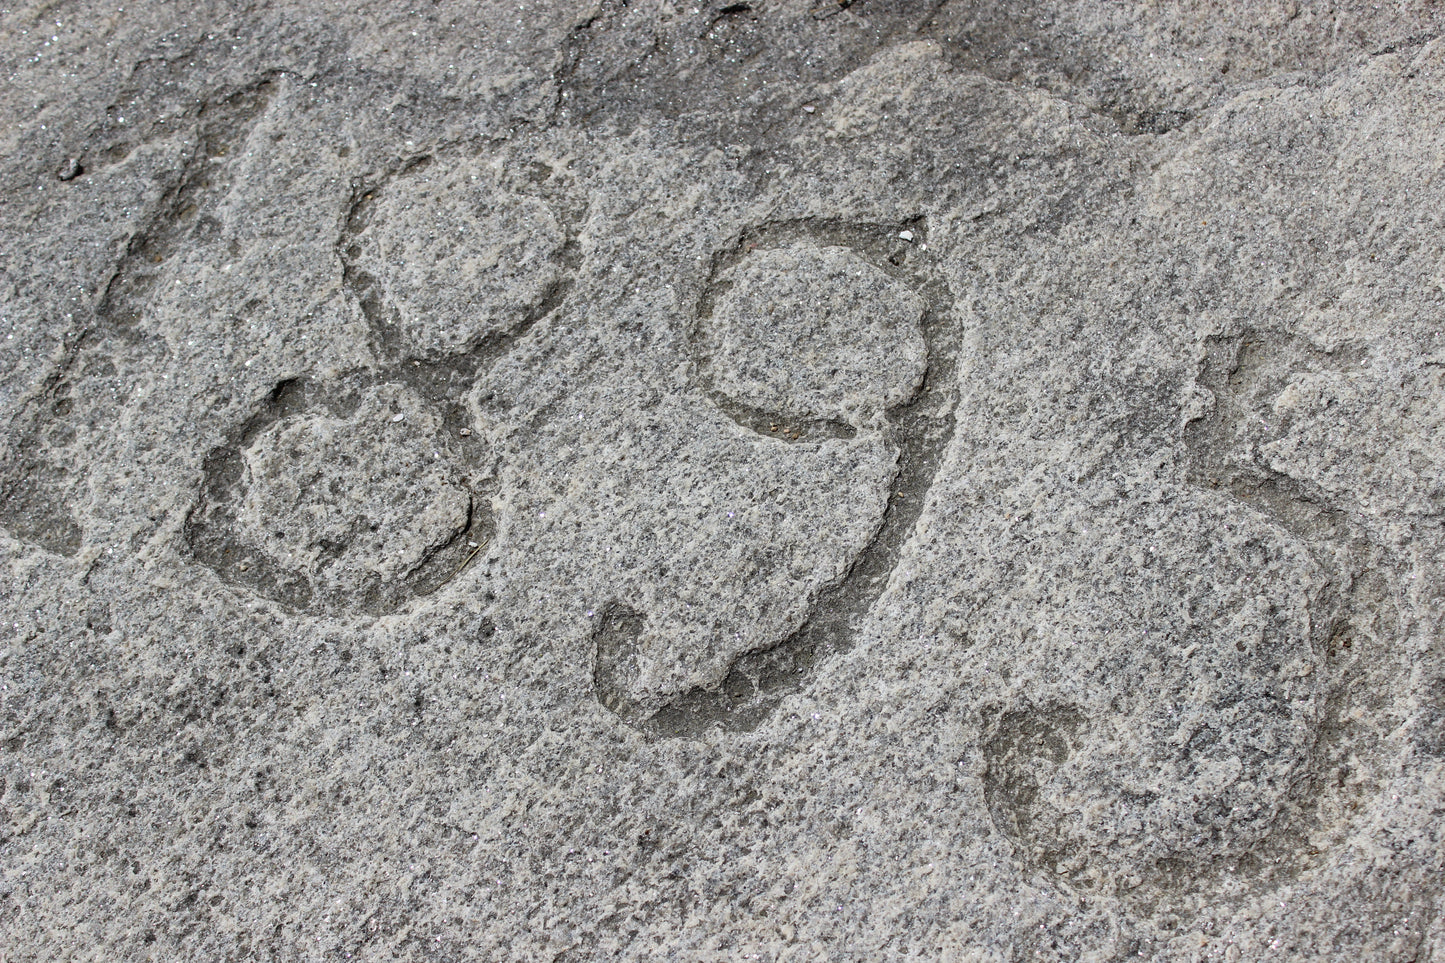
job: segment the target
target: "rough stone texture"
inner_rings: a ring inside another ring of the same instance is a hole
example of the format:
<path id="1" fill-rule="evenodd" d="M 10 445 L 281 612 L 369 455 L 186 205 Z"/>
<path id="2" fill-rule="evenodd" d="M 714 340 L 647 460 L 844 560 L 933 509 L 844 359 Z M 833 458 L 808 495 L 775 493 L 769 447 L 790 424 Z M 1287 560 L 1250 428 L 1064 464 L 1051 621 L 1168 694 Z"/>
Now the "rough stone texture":
<path id="1" fill-rule="evenodd" d="M 785 418 L 818 418 L 855 421 L 912 399 L 927 368 L 927 348 L 918 325 L 925 308 L 920 297 L 844 247 L 793 246 L 751 253 L 738 266 L 718 279 L 718 287 L 707 312 L 701 352 L 717 391 L 750 406 L 780 413 Z"/>
<path id="2" fill-rule="evenodd" d="M 601 3 L 14 5 L 0 9 L 0 552 L 0 959 L 1445 960 L 1445 14 L 1437 3 L 1002 3 L 792 0 Z"/>

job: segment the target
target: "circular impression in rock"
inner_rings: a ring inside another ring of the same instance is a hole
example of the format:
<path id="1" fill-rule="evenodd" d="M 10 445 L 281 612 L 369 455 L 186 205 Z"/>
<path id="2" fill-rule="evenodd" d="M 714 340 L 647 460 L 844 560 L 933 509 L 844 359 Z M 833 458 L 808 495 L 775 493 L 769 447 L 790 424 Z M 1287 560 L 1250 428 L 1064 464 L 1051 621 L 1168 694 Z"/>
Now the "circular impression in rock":
<path id="1" fill-rule="evenodd" d="M 397 175 L 367 197 L 352 220 L 352 234 L 347 243 L 348 276 L 379 339 L 397 356 L 435 360 L 464 351 L 488 335 L 505 334 L 519 327 L 559 282 L 565 233 L 544 201 L 508 190 L 494 166 L 474 163 L 454 165 L 435 159 Z"/>
<path id="2" fill-rule="evenodd" d="M 324 612 L 384 613 L 439 587 L 462 567 L 481 538 L 481 507 L 458 458 L 446 448 L 441 417 L 408 391 L 392 384 L 368 389 L 353 409 L 333 401 L 272 421 L 249 434 L 243 447 L 221 457 L 230 464 L 210 474 L 202 502 L 189 527 L 196 556 L 214 567 L 224 577 L 294 607 Z"/>
<path id="3" fill-rule="evenodd" d="M 1098 701 L 1089 704 L 1026 698 L 991 714 L 984 737 L 985 799 L 996 826 L 1013 840 L 1022 862 L 1082 891 L 1156 900 L 1259 887 L 1293 866 L 1301 844 L 1293 835 L 1299 813 L 1309 806 L 1325 696 L 1308 632 L 1309 618 L 1263 603 L 1211 614 L 1215 631 L 1159 642 L 1143 636 L 1127 641 L 1133 653 L 1100 669 Z M 1140 676 L 1138 662 L 1156 661 Z"/>
<path id="4" fill-rule="evenodd" d="M 699 347 L 716 390 L 743 404 L 793 417 L 850 421 L 907 402 L 920 387 L 927 365 L 927 349 L 921 325 L 926 303 L 911 288 L 844 247 L 797 244 L 755 251 L 718 279 L 719 292 L 699 330 Z"/>

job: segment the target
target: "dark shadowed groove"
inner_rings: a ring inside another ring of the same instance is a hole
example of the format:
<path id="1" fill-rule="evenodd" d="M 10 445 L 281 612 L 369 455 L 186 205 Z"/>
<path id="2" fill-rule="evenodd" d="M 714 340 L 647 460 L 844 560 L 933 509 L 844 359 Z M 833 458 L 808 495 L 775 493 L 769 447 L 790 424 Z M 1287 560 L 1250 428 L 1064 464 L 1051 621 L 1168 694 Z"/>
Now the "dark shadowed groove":
<path id="1" fill-rule="evenodd" d="M 553 211 L 566 236 L 559 257 L 562 274 L 509 330 L 483 334 L 465 349 L 434 359 L 411 357 L 389 333 L 384 314 L 391 310 L 376 279 L 356 266 L 353 244 L 370 221 L 375 197 L 395 179 L 433 164 L 433 155 L 405 157 L 376 179 L 354 181 L 335 245 L 345 288 L 352 294 L 369 324 L 381 367 L 349 371 L 326 381 L 305 377 L 284 379 L 271 390 L 249 417 L 205 457 L 199 495 L 182 528 L 194 558 L 215 570 L 224 579 L 293 609 L 332 612 L 352 610 L 373 616 L 392 612 L 414 598 L 434 592 L 462 571 L 476 555 L 469 542 L 486 543 L 495 533 L 495 523 L 485 508 L 490 491 L 476 491 L 475 482 L 459 480 L 473 473 L 460 471 L 458 483 L 469 495 L 465 522 L 423 553 L 419 562 L 390 585 L 372 575 L 344 599 L 318 598 L 306 574 L 289 570 L 247 542 L 238 532 L 236 509 L 245 496 L 244 453 L 259 434 L 279 421 L 317 410 L 342 419 L 356 412 L 366 391 L 387 383 L 405 385 L 441 413 L 441 436 L 435 441 L 455 465 L 476 469 L 485 455 L 476 442 L 470 418 L 461 399 L 483 373 L 515 347 L 539 321 L 560 308 L 573 285 L 572 276 L 581 258 L 575 227 L 582 214 L 540 187 L 537 192 Z M 350 542 L 323 546 L 322 559 L 339 558 Z"/>
<path id="2" fill-rule="evenodd" d="M 1408 686 L 1409 665 L 1398 642 L 1403 621 L 1389 590 L 1391 568 L 1399 564 L 1388 550 L 1374 543 L 1352 512 L 1329 494 L 1267 466 L 1260 457 L 1260 446 L 1278 436 L 1265 417 L 1293 373 L 1329 371 L 1350 372 L 1362 365 L 1364 350 L 1350 344 L 1328 352 L 1302 337 L 1283 331 L 1246 327 L 1205 339 L 1205 356 L 1196 380 L 1214 396 L 1214 410 L 1186 426 L 1183 437 L 1190 455 L 1190 481 L 1201 489 L 1222 493 L 1296 538 L 1325 573 L 1326 583 L 1310 604 L 1315 663 L 1323 674 L 1308 771 L 1290 791 L 1291 807 L 1240 865 L 1252 860 L 1252 891 L 1259 892 L 1290 880 L 1323 858 L 1315 838 L 1328 830 L 1324 813 L 1362 811 L 1371 781 L 1383 779 L 1373 759 L 1384 755 L 1388 728 L 1381 728 L 1397 688 Z M 1221 866 L 1188 867 L 1178 858 L 1167 866 L 1161 862 L 1153 889 L 1182 892 L 1204 887 Z"/>
<path id="3" fill-rule="evenodd" d="M 164 351 L 158 338 L 144 332 L 141 323 L 149 294 L 170 261 L 197 232 L 211 229 L 206 213 L 219 191 L 213 157 L 229 156 L 245 140 L 274 96 L 274 82 L 281 73 L 267 73 L 246 86 L 220 93 L 189 110 L 173 124 L 189 124 L 195 131 L 195 147 L 177 171 L 169 175 L 154 209 L 130 239 L 101 287 L 86 327 L 65 340 L 63 356 L 46 379 L 22 418 L 9 446 L 15 453 L 28 453 L 0 466 L 0 524 L 20 539 L 57 554 L 72 556 L 78 552 L 85 535 L 71 510 L 85 471 L 66 468 L 38 455 L 49 446 L 44 438 L 49 428 L 64 421 L 74 407 L 72 373 L 83 355 L 108 347 Z M 104 165 L 97 160 L 89 165 L 92 170 Z"/>
<path id="4" fill-rule="evenodd" d="M 710 389 L 706 393 L 708 399 L 737 424 L 758 434 L 786 442 L 811 442 L 826 438 L 851 439 L 858 433 L 853 426 L 835 419 L 802 419 L 767 410 L 740 402 L 719 391 Z"/>
<path id="5" fill-rule="evenodd" d="M 358 371 L 324 383 L 305 378 L 290 378 L 279 382 L 228 439 L 205 455 L 199 494 L 183 525 L 183 534 L 195 560 L 215 570 L 224 579 L 295 610 L 339 611 L 350 607 L 370 616 L 392 612 L 416 596 L 429 594 L 447 582 L 470 560 L 469 541 L 485 542 L 495 532 L 491 517 L 480 508 L 487 500 L 467 484 L 468 508 L 464 524 L 424 551 L 418 563 L 391 584 L 384 584 L 378 575 L 366 578 L 347 603 L 317 598 L 307 575 L 290 569 L 251 544 L 238 531 L 236 509 L 246 496 L 244 453 L 260 433 L 280 421 L 317 410 L 341 418 L 355 412 L 366 389 L 395 380 L 380 372 Z M 476 458 L 460 441 L 447 448 L 459 463 L 472 465 Z M 330 558 L 340 557 L 349 542 L 326 546 Z"/>
<path id="6" fill-rule="evenodd" d="M 575 210 L 543 186 L 527 193 L 546 204 L 563 232 L 563 243 L 557 257 L 560 274 L 511 329 L 481 334 L 464 349 L 436 359 L 413 357 L 398 340 L 397 325 L 387 321 L 397 310 L 387 303 L 379 281 L 355 263 L 358 257 L 357 238 L 369 226 L 372 207 L 378 193 L 406 175 L 430 167 L 436 159 L 431 154 L 406 158 L 378 177 L 354 182 L 335 250 L 342 269 L 343 283 L 351 292 L 369 325 L 378 357 L 393 363 L 393 375 L 434 403 L 454 405 L 460 392 L 469 389 L 477 376 L 514 349 L 540 320 L 558 310 L 573 287 L 573 277 L 582 259 L 577 237 L 578 226 L 585 215 L 585 204 Z"/>
<path id="7" fill-rule="evenodd" d="M 929 361 L 921 384 L 909 400 L 888 410 L 883 435 L 897 452 L 897 469 L 879 527 L 840 578 L 819 591 L 803 624 L 777 643 L 738 656 L 720 681 L 654 701 L 633 700 L 626 692 L 626 668 L 637 657 L 637 641 L 645 626 L 646 615 L 615 601 L 604 609 L 594 636 L 594 685 L 599 701 L 623 721 L 654 737 L 692 737 L 715 725 L 730 731 L 750 731 L 763 722 L 785 696 L 798 690 L 824 659 L 851 650 L 862 621 L 881 595 L 918 520 L 944 451 L 954 434 L 955 370 L 959 337 L 946 285 L 912 262 L 912 246 L 897 239 L 899 230 L 912 229 L 919 244 L 926 240 L 926 224 L 919 218 L 895 225 L 859 224 L 830 220 L 776 222 L 753 228 L 714 257 L 696 309 L 700 321 L 710 316 L 718 276 L 753 250 L 800 240 L 848 247 L 888 273 L 912 283 L 928 304 L 921 322 Z M 780 434 L 738 421 L 770 439 Z M 783 418 L 763 412 L 759 415 L 781 425 Z"/>
<path id="8" fill-rule="evenodd" d="M 80 550 L 83 534 L 79 525 L 56 493 L 64 490 L 64 470 L 35 457 L 11 467 L 7 477 L 0 481 L 0 523 L 18 539 L 29 542 L 55 554 L 73 558 Z"/>

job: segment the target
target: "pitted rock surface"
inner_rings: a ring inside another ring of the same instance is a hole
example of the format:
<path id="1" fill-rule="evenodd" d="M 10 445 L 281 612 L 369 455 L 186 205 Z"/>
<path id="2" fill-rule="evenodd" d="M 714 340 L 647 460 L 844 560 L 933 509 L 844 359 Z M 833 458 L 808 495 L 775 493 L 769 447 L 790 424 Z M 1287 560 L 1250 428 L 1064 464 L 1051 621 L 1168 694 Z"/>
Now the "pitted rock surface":
<path id="1" fill-rule="evenodd" d="M 544 201 L 507 191 L 496 165 L 424 160 L 365 194 L 351 215 L 345 253 L 360 286 L 377 302 L 365 304 L 380 340 L 401 356 L 434 359 L 463 351 L 488 334 L 506 333 L 520 326 L 559 280 L 564 234 Z"/>
<path id="2" fill-rule="evenodd" d="M 82 2 L 0 8 L 0 866 L 0 958 L 7 960 L 1311 960 L 1445 961 L 1445 493 L 1445 179 L 1445 15 L 1435 3 L 714 2 L 117 5 Z"/>
<path id="3" fill-rule="evenodd" d="M 400 398 L 382 396 L 368 400 L 349 418 L 314 416 L 279 422 L 257 435 L 244 454 L 244 494 L 236 508 L 236 526 L 265 553 L 316 578 L 324 573 L 330 588 L 326 595 L 346 596 L 348 584 L 360 585 L 370 576 L 388 584 L 416 570 L 432 552 L 468 529 L 472 500 L 442 456 L 425 441 L 439 429 L 435 417 Z"/>
<path id="4" fill-rule="evenodd" d="M 795 245 L 752 253 L 720 281 L 727 286 L 713 304 L 700 345 L 718 391 L 747 404 L 793 417 L 858 420 L 911 399 L 927 365 L 927 351 L 919 326 L 925 305 L 915 293 L 845 248 Z"/>

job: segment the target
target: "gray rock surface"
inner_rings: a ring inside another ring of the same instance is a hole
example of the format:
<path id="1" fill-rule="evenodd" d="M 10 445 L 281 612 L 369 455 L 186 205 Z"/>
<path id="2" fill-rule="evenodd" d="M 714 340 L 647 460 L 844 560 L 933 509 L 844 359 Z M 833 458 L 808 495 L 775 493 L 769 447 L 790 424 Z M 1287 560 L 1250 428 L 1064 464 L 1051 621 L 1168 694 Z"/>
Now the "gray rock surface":
<path id="1" fill-rule="evenodd" d="M 0 9 L 0 554 L 0 960 L 1445 960 L 1445 13 L 1434 3 L 922 3 L 881 0 L 387 5 L 26 3 Z"/>

